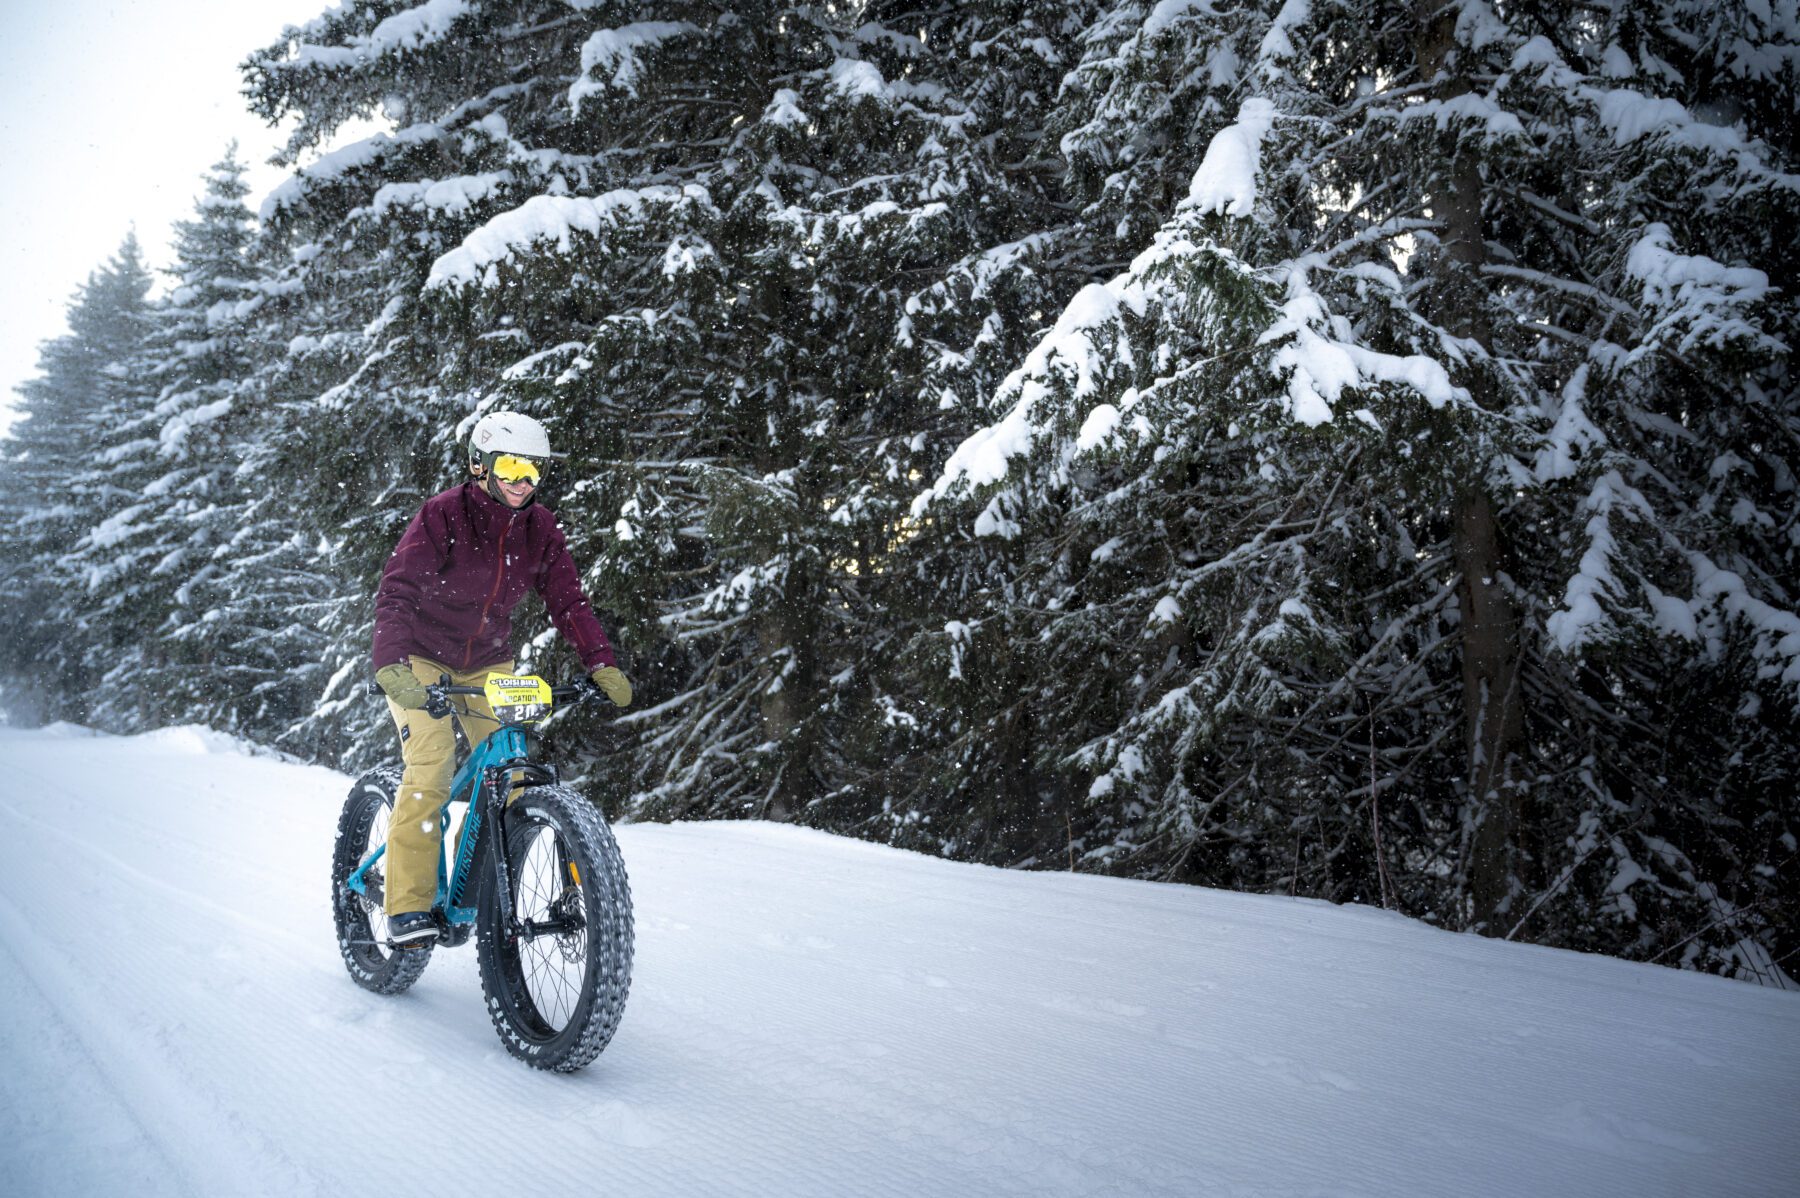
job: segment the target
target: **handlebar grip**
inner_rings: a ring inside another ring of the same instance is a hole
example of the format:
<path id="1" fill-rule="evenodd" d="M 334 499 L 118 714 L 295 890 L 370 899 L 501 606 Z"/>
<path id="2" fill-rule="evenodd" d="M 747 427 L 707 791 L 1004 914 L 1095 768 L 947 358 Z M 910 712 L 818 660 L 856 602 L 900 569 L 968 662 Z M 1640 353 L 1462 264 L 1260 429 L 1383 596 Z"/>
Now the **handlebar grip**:
<path id="1" fill-rule="evenodd" d="M 597 687 L 585 678 L 569 684 L 552 687 L 552 697 L 557 702 L 583 699 L 599 692 Z"/>

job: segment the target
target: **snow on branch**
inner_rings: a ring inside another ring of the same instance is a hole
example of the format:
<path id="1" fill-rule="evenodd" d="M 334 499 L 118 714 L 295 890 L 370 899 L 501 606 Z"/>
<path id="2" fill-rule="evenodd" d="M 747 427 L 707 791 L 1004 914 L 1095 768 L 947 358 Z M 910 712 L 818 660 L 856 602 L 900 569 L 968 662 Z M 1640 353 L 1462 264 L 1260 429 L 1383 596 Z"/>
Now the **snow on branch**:
<path id="1" fill-rule="evenodd" d="M 879 69 L 869 62 L 857 59 L 838 58 L 830 68 L 829 79 L 831 89 L 846 98 L 870 98 L 879 101 L 889 100 L 888 85 Z"/>
<path id="2" fill-rule="evenodd" d="M 502 171 L 439 180 L 423 179 L 411 182 L 385 184 L 377 191 L 372 202 L 373 213 L 380 218 L 388 217 L 395 208 L 422 211 L 430 215 L 442 212 L 452 216 L 464 216 L 471 207 L 492 197 L 499 188 L 514 181 L 512 171 Z"/>
<path id="3" fill-rule="evenodd" d="M 1223 129 L 1213 137 L 1201 165 L 1195 173 L 1184 206 L 1191 206 L 1204 213 L 1221 213 L 1235 217 L 1246 217 L 1252 214 L 1256 199 L 1261 145 L 1273 122 L 1276 108 L 1268 99 L 1253 97 L 1244 101 L 1236 123 Z"/>
<path id="4" fill-rule="evenodd" d="M 1321 260 L 1305 257 L 1290 264 L 1286 272 L 1288 298 L 1281 308 L 1281 317 L 1261 334 L 1259 344 L 1284 342 L 1273 356 L 1272 366 L 1287 372 L 1285 405 L 1292 418 L 1312 428 L 1330 421 L 1344 390 L 1396 383 L 1417 392 L 1434 410 L 1469 399 L 1466 389 L 1454 385 L 1444 367 L 1433 358 L 1418 354 L 1403 356 L 1372 350 L 1340 335 L 1347 332 L 1310 283 L 1310 272 Z"/>
<path id="5" fill-rule="evenodd" d="M 1104 370 L 1104 360 L 1113 340 L 1108 335 L 1125 307 L 1142 313 L 1145 295 L 1123 275 L 1109 284 L 1091 284 L 1081 289 L 1022 364 L 1001 384 L 1000 395 L 1017 397 L 1009 413 L 998 422 L 972 435 L 955 450 L 932 489 L 914 499 L 913 515 L 920 516 L 931 502 L 962 486 L 977 487 L 1000 480 L 1006 475 L 1011 460 L 1029 452 L 1041 426 L 1037 410 L 1059 381 L 1069 387 L 1073 400 L 1095 393 Z"/>
<path id="6" fill-rule="evenodd" d="M 1644 147 L 1655 142 L 1658 149 L 1677 150 L 1710 158 L 1761 184 L 1793 192 L 1800 191 L 1800 176 L 1769 169 L 1757 144 L 1736 127 L 1702 120 L 1676 99 L 1648 95 L 1629 87 L 1597 87 L 1589 83 L 1590 77 L 1568 66 L 1552 42 L 1541 34 L 1525 42 L 1512 56 L 1510 71 L 1519 78 L 1535 78 L 1557 93 L 1574 96 L 1589 105 L 1616 148 Z"/>
<path id="7" fill-rule="evenodd" d="M 1539 483 L 1574 477 L 1577 471 L 1577 463 L 1607 442 L 1605 436 L 1589 419 L 1584 408 L 1592 363 L 1582 362 L 1562 390 L 1556 419 L 1536 457 L 1533 474 Z"/>
<path id="8" fill-rule="evenodd" d="M 1698 346 L 1718 350 L 1736 342 L 1778 354 L 1787 347 L 1740 314 L 1772 292 L 1766 273 L 1752 268 L 1728 267 L 1704 255 L 1685 255 L 1676 251 L 1673 232 L 1661 222 L 1649 224 L 1627 257 L 1626 274 L 1641 283 L 1643 307 L 1654 320 L 1634 358 L 1664 348 L 1685 354 Z"/>
<path id="9" fill-rule="evenodd" d="M 1616 512 L 1648 521 L 1655 519 L 1647 500 L 1614 469 L 1599 477 L 1581 507 L 1590 514 L 1585 530 L 1590 541 L 1576 571 L 1567 584 L 1562 608 L 1546 619 L 1546 632 L 1561 652 L 1572 653 L 1601 638 L 1612 626 L 1602 604 L 1619 599 L 1624 589 L 1613 566 L 1618 546 L 1611 527 L 1611 518 Z"/>
<path id="10" fill-rule="evenodd" d="M 1653 626 L 1664 635 L 1703 640 L 1708 654 L 1723 655 L 1728 622 L 1737 621 L 1749 632 L 1762 677 L 1778 679 L 1800 697 L 1800 615 L 1753 596 L 1741 575 L 1718 565 L 1704 553 L 1690 548 L 1684 552 L 1694 576 L 1694 594 L 1689 600 L 1666 594 L 1642 578 L 1637 580 L 1649 604 Z M 1604 637 L 1613 624 L 1603 608 L 1622 599 L 1626 589 L 1614 564 L 1619 548 L 1610 523 L 1614 514 L 1649 522 L 1656 518 L 1644 496 L 1625 482 L 1616 470 L 1599 477 L 1582 507 L 1588 514 L 1588 547 L 1566 589 L 1563 607 L 1546 620 L 1546 632 L 1561 651 L 1571 654 Z"/>
<path id="11" fill-rule="evenodd" d="M 366 40 L 365 47 L 375 54 L 398 49 L 417 49 L 444 38 L 456 19 L 468 13 L 472 6 L 470 0 L 428 0 L 425 4 L 401 12 L 380 22 Z"/>
<path id="12" fill-rule="evenodd" d="M 1800 697 L 1800 614 L 1777 608 L 1751 595 L 1741 575 L 1718 566 L 1702 552 L 1690 551 L 1687 556 L 1695 574 L 1696 590 L 1690 606 L 1701 618 L 1709 651 L 1717 656 L 1723 649 L 1722 618 L 1734 618 L 1744 622 L 1753 638 L 1755 656 L 1763 663 L 1761 671 L 1765 677 L 1777 677 Z"/>
<path id="13" fill-rule="evenodd" d="M 1584 94 L 1595 102 L 1600 120 L 1611 134 L 1615 145 L 1624 146 L 1643 139 L 1658 139 L 1669 145 L 1726 158 L 1736 158 L 1750 155 L 1751 145 L 1736 128 L 1709 124 L 1695 119 L 1684 105 L 1675 100 L 1649 96 L 1627 87 L 1605 90 L 1582 89 Z M 1800 182 L 1792 176 L 1783 176 L 1790 188 Z"/>
<path id="14" fill-rule="evenodd" d="M 419 50 L 443 40 L 449 33 L 456 20 L 468 14 L 472 8 L 471 0 L 429 0 L 424 4 L 395 14 L 379 22 L 369 34 L 350 38 L 344 46 L 325 46 L 299 42 L 290 59 L 265 64 L 275 70 L 353 68 L 384 54 Z M 299 32 L 303 35 L 318 26 L 315 21 Z"/>
<path id="15" fill-rule="evenodd" d="M 1502 107 L 1494 98 L 1470 92 L 1447 99 L 1432 99 L 1401 108 L 1395 115 L 1401 130 L 1416 121 L 1430 120 L 1439 132 L 1454 126 L 1482 129 L 1484 143 L 1493 143 L 1509 138 L 1526 138 L 1526 128 L 1516 115 Z"/>
<path id="16" fill-rule="evenodd" d="M 443 129 L 438 125 L 426 123 L 411 126 L 394 134 L 379 133 L 323 155 L 312 165 L 299 170 L 270 192 L 260 207 L 259 218 L 267 222 L 290 208 L 302 204 L 314 186 L 336 182 L 352 172 L 377 166 L 390 154 L 443 137 Z"/>
<path id="17" fill-rule="evenodd" d="M 792 88 L 777 89 L 759 119 L 763 123 L 784 128 L 805 128 L 812 119 L 799 105 L 799 94 Z"/>
<path id="18" fill-rule="evenodd" d="M 688 22 L 639 22 L 620 27 L 601 30 L 591 35 L 582 47 L 580 75 L 569 89 L 567 98 L 571 109 L 578 117 L 583 99 L 614 89 L 636 99 L 641 67 L 638 55 L 641 51 L 654 48 L 669 40 L 698 30 L 698 26 Z"/>
<path id="19" fill-rule="evenodd" d="M 680 187 L 659 185 L 638 189 L 619 189 L 594 197 L 538 195 L 509 212 L 500 214 L 468 235 L 461 246 L 434 261 L 426 281 L 426 290 L 479 283 L 491 266 L 514 257 L 515 253 L 544 242 L 552 243 L 558 253 L 570 253 L 574 233 L 596 236 L 606 230 L 642 220 L 654 208 L 710 207 L 710 197 L 704 188 L 691 184 Z"/>
<path id="20" fill-rule="evenodd" d="M 188 438 L 196 428 L 209 424 L 229 414 L 233 406 L 233 398 L 228 396 L 196 407 L 176 415 L 164 424 L 159 435 L 161 455 L 165 457 L 182 457 L 186 455 Z"/>
<path id="21" fill-rule="evenodd" d="M 924 58 L 928 54 L 925 45 L 916 37 L 894 30 L 875 22 L 865 22 L 854 31 L 850 39 L 860 45 L 879 45 L 906 58 Z M 972 56 L 980 57 L 973 50 Z M 987 43 L 974 43 L 981 46 Z"/>
<path id="22" fill-rule="evenodd" d="M 1282 65 L 1298 56 L 1291 35 L 1311 17 L 1311 0 L 1287 0 L 1270 25 L 1258 50 L 1257 65 L 1264 78 L 1275 78 L 1286 71 Z"/>

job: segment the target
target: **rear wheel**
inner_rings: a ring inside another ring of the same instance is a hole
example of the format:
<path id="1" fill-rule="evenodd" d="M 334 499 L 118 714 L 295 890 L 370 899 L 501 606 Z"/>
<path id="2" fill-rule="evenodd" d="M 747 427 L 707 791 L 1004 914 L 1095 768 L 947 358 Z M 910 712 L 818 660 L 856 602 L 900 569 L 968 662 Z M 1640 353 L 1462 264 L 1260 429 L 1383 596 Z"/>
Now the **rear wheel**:
<path id="1" fill-rule="evenodd" d="M 386 766 L 369 772 L 355 782 L 341 812 L 333 854 L 332 890 L 334 919 L 340 953 L 353 979 L 364 988 L 383 995 L 399 994 L 414 983 L 430 960 L 431 947 L 392 949 L 388 946 L 389 928 L 384 909 L 384 861 L 379 861 L 364 875 L 365 893 L 358 894 L 345 884 L 369 853 L 386 844 L 394 797 L 402 772 L 399 766 Z"/>
<path id="2" fill-rule="evenodd" d="M 482 894 L 477 917 L 480 974 L 490 1016 L 509 1052 L 537 1068 L 566 1072 L 584 1067 L 605 1048 L 618 1026 L 629 988 L 633 950 L 633 917 L 625 867 L 612 833 L 598 810 L 568 787 L 554 785 L 530 788 L 508 808 L 505 819 L 514 925 L 502 925 L 495 897 L 491 859 L 484 859 Z"/>

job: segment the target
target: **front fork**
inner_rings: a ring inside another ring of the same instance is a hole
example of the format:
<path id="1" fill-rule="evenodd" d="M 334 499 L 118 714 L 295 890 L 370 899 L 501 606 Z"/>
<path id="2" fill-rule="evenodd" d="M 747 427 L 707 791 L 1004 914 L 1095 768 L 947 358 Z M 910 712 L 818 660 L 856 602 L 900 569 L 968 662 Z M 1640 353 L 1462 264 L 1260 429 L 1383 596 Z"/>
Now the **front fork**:
<path id="1" fill-rule="evenodd" d="M 496 911 L 498 925 L 505 928 L 508 939 L 529 941 L 543 936 L 564 936 L 580 931 L 584 925 L 584 920 L 553 909 L 547 919 L 519 920 L 513 903 L 511 881 L 511 854 L 507 838 L 506 795 L 513 785 L 514 764 L 503 767 L 491 767 L 487 777 L 488 810 L 493 839 L 493 856 Z M 526 772 L 530 783 L 556 781 L 554 768 L 531 762 L 531 769 Z M 558 874 L 566 867 L 559 852 Z"/>
<path id="2" fill-rule="evenodd" d="M 510 881 L 510 856 L 504 815 L 511 786 L 511 771 L 491 766 L 486 772 L 487 811 L 492 842 L 492 858 L 494 866 L 495 902 L 497 907 L 498 925 L 507 929 L 509 937 L 516 937 L 519 931 L 515 923 Z"/>

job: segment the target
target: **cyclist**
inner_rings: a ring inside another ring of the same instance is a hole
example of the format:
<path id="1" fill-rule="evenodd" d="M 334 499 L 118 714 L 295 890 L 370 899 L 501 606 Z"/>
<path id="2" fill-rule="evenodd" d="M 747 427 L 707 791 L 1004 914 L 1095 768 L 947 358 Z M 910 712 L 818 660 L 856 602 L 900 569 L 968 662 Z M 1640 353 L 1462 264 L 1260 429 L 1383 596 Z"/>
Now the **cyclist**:
<path id="1" fill-rule="evenodd" d="M 563 533 L 551 511 L 535 502 L 537 484 L 555 455 L 543 425 L 526 415 L 504 411 L 487 414 L 475 424 L 468 443 L 471 480 L 428 499 L 406 528 L 384 569 L 377 593 L 372 660 L 400 736 L 404 770 L 392 812 L 386 856 L 385 908 L 396 945 L 429 947 L 439 932 L 429 911 L 435 898 L 440 816 L 453 777 L 454 737 L 449 721 L 429 716 L 427 686 L 447 673 L 458 686 L 481 686 L 492 672 L 512 672 L 511 611 L 529 590 L 543 597 L 553 622 L 608 698 L 621 708 L 631 703 L 631 686 L 615 661 L 613 650 L 580 585 Z M 470 743 L 478 742 L 498 725 L 484 699 L 471 696 L 454 714 Z"/>

